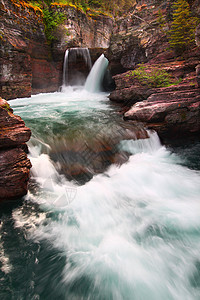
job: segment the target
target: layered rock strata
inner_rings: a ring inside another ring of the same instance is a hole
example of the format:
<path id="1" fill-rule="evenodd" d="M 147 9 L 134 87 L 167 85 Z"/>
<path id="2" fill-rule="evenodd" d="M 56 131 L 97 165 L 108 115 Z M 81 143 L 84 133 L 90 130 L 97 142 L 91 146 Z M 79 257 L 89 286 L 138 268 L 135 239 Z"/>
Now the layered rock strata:
<path id="1" fill-rule="evenodd" d="M 200 27 L 198 26 L 196 30 L 196 43 L 190 51 L 178 57 L 176 52 L 170 49 L 167 34 L 169 30 L 172 14 L 172 3 L 169 1 L 137 1 L 136 5 L 126 18 L 122 18 L 118 20 L 114 29 L 109 51 L 113 67 L 113 74 L 117 70 L 123 73 L 113 76 L 117 87 L 110 95 L 110 100 L 122 104 L 122 112 L 124 115 L 124 119 L 144 122 L 148 128 L 156 129 L 161 137 L 180 137 L 184 135 L 189 135 L 200 131 L 199 118 L 200 120 L 199 103 L 200 92 L 199 87 L 199 61 L 200 63 L 199 37 Z M 130 70 L 136 69 L 138 63 L 143 63 L 146 73 L 150 73 L 152 69 L 158 69 L 165 70 L 172 79 L 171 86 L 166 88 L 153 88 L 147 83 L 141 82 L 137 77 L 132 75 Z M 199 0 L 191 1 L 191 8 L 196 16 L 199 16 Z"/>
<path id="2" fill-rule="evenodd" d="M 27 157 L 26 152 L 27 148 L 25 143 L 30 139 L 31 132 L 30 129 L 26 127 L 22 119 L 18 116 L 14 115 L 12 110 L 7 102 L 0 97 L 0 201 L 10 199 L 19 198 L 27 193 L 27 187 L 31 165 L 30 161 Z"/>
<path id="3" fill-rule="evenodd" d="M 184 89 L 178 90 L 169 89 L 165 88 L 161 89 L 157 92 L 148 97 L 147 100 L 142 101 L 135 104 L 123 115 L 126 120 L 134 120 L 144 122 L 147 128 L 154 129 L 156 130 L 161 138 L 169 137 L 173 139 L 174 138 L 185 136 L 200 132 L 200 89 L 195 88 L 191 88 L 191 86 L 185 86 L 185 91 Z"/>

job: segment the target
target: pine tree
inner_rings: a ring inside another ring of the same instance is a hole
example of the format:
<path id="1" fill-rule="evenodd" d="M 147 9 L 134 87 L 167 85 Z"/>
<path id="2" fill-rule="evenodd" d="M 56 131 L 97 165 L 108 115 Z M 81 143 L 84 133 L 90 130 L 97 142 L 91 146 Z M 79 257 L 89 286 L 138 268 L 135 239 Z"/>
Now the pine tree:
<path id="1" fill-rule="evenodd" d="M 173 19 L 169 33 L 169 40 L 171 47 L 175 48 L 176 52 L 180 54 L 189 49 L 195 42 L 195 29 L 197 25 L 198 20 L 197 18 L 192 16 L 188 2 L 185 0 L 176 0 L 174 4 L 173 5 Z"/>

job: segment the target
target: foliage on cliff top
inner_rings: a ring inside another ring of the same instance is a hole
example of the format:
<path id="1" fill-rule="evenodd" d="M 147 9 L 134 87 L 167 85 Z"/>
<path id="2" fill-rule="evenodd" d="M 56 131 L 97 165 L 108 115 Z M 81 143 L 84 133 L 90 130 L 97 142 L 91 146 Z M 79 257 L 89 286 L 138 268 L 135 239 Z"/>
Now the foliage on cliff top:
<path id="1" fill-rule="evenodd" d="M 186 50 L 190 49 L 191 46 L 195 45 L 195 29 L 199 21 L 198 18 L 193 16 L 188 2 L 185 0 L 176 0 L 173 5 L 173 20 L 171 24 L 171 28 L 169 32 L 169 40 L 171 47 L 175 49 L 178 54 L 182 53 Z"/>
<path id="2" fill-rule="evenodd" d="M 84 7 L 80 5 L 75 5 L 70 2 L 69 2 L 65 0 L 59 0 L 56 2 L 51 3 L 50 7 L 58 7 L 63 8 L 67 7 L 77 9 L 75 10 L 79 10 L 86 14 L 90 17 L 98 16 L 102 15 L 107 16 L 111 18 L 113 18 L 113 16 L 108 12 L 103 11 L 100 9 L 96 9 L 88 7 Z"/>
<path id="3" fill-rule="evenodd" d="M 66 17 L 64 14 L 64 13 L 57 11 L 51 9 L 51 1 L 47 0 L 28 0 L 28 4 L 26 4 L 30 7 L 33 7 L 35 11 L 39 10 L 41 13 L 42 18 L 43 16 L 43 20 L 45 28 L 45 33 L 47 40 L 47 42 L 50 44 L 53 40 L 57 39 L 56 38 L 54 34 L 56 28 L 62 23 L 63 23 L 66 18 Z M 11 0 L 13 1 L 17 1 L 20 3 L 25 1 L 22 0 Z"/>
<path id="4" fill-rule="evenodd" d="M 11 0 L 14 5 L 18 7 L 28 8 L 29 9 L 35 12 L 36 16 L 39 12 L 39 14 L 42 14 L 42 10 L 41 9 L 39 4 L 38 6 L 38 2 L 32 1 L 34 2 L 29 1 L 19 0 Z"/>
<path id="5" fill-rule="evenodd" d="M 43 9 L 43 16 L 45 27 L 45 34 L 48 42 L 50 43 L 54 40 L 56 39 L 56 38 L 54 34 L 55 29 L 62 23 L 63 23 L 66 18 L 66 17 L 63 13 L 56 11 L 49 10 L 49 8 L 48 7 Z"/>
<path id="6" fill-rule="evenodd" d="M 108 15 L 110 14 L 114 16 L 114 15 L 127 12 L 131 7 L 133 7 L 136 2 L 136 0 L 109 0 L 111 1 L 105 0 L 28 0 L 27 2 L 36 7 L 38 6 L 39 8 L 47 6 L 55 5 L 66 6 L 75 7 L 73 8 L 79 9 L 86 13 L 88 12 L 95 15 L 100 14 L 104 14 Z"/>
<path id="7" fill-rule="evenodd" d="M 63 7 L 71 7 L 80 10 L 85 13 L 90 17 L 95 17 L 101 15 L 105 15 L 111 17 L 120 11 L 124 11 L 129 9 L 137 1 L 133 0 L 113 0 L 109 1 L 105 0 L 27 0 L 27 3 L 22 0 L 11 0 L 20 2 L 21 1 L 35 10 L 39 10 L 42 14 L 44 22 L 45 28 L 45 32 L 47 39 L 47 41 L 50 43 L 57 38 L 54 35 L 55 30 L 59 25 L 65 21 L 66 17 L 63 11 L 57 11 L 52 8 L 56 6 Z"/>
<path id="8" fill-rule="evenodd" d="M 140 64 L 138 68 L 134 70 L 129 72 L 130 73 L 125 76 L 131 77 L 130 76 L 135 78 L 136 79 L 143 85 L 147 85 L 150 87 L 154 88 L 165 87 L 175 84 L 179 83 L 177 82 L 173 82 L 173 80 L 169 73 L 168 73 L 164 70 L 157 67 L 153 67 L 153 68 L 147 70 L 145 66 L 146 65 Z"/>

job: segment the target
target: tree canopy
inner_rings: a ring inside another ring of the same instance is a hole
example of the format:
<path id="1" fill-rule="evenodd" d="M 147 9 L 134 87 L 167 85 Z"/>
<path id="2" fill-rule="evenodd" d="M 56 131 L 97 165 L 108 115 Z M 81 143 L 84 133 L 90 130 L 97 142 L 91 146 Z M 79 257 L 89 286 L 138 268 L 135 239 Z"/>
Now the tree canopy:
<path id="1" fill-rule="evenodd" d="M 195 42 L 195 29 L 197 25 L 198 21 L 198 18 L 193 16 L 190 9 L 189 3 L 185 0 L 176 0 L 173 5 L 173 20 L 171 24 L 171 28 L 169 32 L 169 40 L 171 47 L 175 48 L 175 50 L 179 53 L 181 53 L 190 48 Z"/>

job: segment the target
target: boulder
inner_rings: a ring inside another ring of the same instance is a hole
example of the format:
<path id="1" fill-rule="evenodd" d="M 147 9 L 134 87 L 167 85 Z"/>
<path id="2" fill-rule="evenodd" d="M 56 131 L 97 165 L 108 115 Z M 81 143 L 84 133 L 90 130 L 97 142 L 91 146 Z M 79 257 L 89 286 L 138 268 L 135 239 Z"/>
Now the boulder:
<path id="1" fill-rule="evenodd" d="M 27 157 L 27 154 L 19 147 L 4 150 L 0 150 L 0 200 L 4 200 L 18 198 L 24 196 L 27 192 L 27 188 L 29 177 L 29 171 L 31 167 L 31 163 Z"/>
<path id="2" fill-rule="evenodd" d="M 116 89 L 109 94 L 109 99 L 112 101 L 122 103 L 127 105 L 130 107 L 132 104 L 145 99 L 152 94 L 156 90 L 151 88 L 146 85 L 143 85 L 137 80 L 132 76 L 130 76 L 130 72 L 125 73 L 114 76 L 113 75 L 114 82 L 115 80 Z"/>
<path id="3" fill-rule="evenodd" d="M 139 121 L 144 122 L 149 129 L 154 129 L 157 131 L 161 138 L 169 137 L 171 138 L 175 138 L 200 132 L 200 89 L 192 89 L 183 91 L 174 91 L 166 92 L 163 88 L 163 91 L 159 93 L 153 94 L 146 100 L 137 103 L 132 106 L 124 115 L 124 119 L 129 120 L 135 120 Z"/>
<path id="4" fill-rule="evenodd" d="M 25 195 L 27 191 L 28 182 L 31 165 L 30 161 L 27 157 L 26 152 L 27 148 L 25 144 L 30 138 L 31 133 L 30 129 L 26 127 L 23 120 L 18 116 L 14 115 L 12 110 L 7 102 L 0 97 L 0 201 L 10 199 L 18 198 Z"/>
<path id="5" fill-rule="evenodd" d="M 0 149 L 3 148 L 11 147 L 21 145 L 28 141 L 30 139 L 31 133 L 30 129 L 25 126 L 24 122 L 20 117 L 13 114 L 12 111 L 9 106 L 8 103 L 2 106 L 0 101 Z"/>

